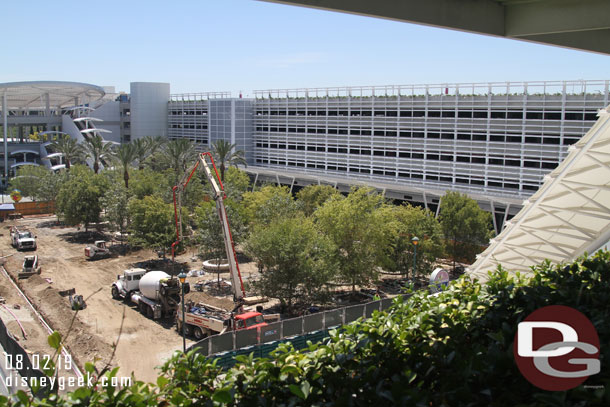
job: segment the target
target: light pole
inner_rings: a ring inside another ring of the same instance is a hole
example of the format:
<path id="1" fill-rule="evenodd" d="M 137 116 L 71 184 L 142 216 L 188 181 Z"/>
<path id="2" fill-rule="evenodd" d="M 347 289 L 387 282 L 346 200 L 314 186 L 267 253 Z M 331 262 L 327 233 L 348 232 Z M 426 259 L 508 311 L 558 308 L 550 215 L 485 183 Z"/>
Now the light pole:
<path id="1" fill-rule="evenodd" d="M 181 301 L 182 315 L 181 332 L 183 340 L 183 350 L 184 354 L 186 351 L 185 328 L 185 314 L 184 285 L 186 279 L 186 275 L 183 271 L 178 276 L 179 280 L 181 284 L 181 294 L 182 298 Z"/>
<path id="2" fill-rule="evenodd" d="M 411 239 L 412 243 L 414 246 L 414 258 L 413 265 L 412 280 L 414 280 L 416 272 L 416 268 L 417 252 L 417 246 L 419 242 L 419 238 L 416 236 Z"/>

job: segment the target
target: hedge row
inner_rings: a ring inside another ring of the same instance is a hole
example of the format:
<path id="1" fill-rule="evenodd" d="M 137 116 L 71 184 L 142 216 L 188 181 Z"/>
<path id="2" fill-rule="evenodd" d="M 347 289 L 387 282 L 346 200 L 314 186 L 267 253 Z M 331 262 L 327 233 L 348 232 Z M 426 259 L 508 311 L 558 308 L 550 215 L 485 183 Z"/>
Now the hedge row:
<path id="1" fill-rule="evenodd" d="M 356 322 L 332 333 L 328 344 L 310 344 L 308 349 L 298 352 L 285 345 L 274 351 L 272 358 L 256 359 L 241 355 L 235 367 L 223 372 L 214 362 L 196 354 L 177 354 L 163 366 L 156 384 L 137 382 L 127 388 L 81 388 L 65 396 L 52 396 L 43 400 L 33 399 L 23 394 L 17 399 L 0 398 L 0 404 L 50 406 L 90 405 L 153 406 L 202 406 L 225 405 L 280 406 L 315 405 L 377 406 L 390 405 L 444 406 L 523 406 L 546 405 L 561 406 L 610 405 L 610 370 L 605 365 L 610 356 L 610 252 L 601 252 L 592 258 L 585 258 L 568 265 L 556 266 L 546 263 L 536 267 L 534 277 L 513 276 L 501 269 L 492 274 L 491 280 L 484 286 L 465 277 L 451 284 L 448 290 L 434 297 L 424 291 L 416 292 L 405 302 L 396 300 L 394 306 L 384 313 L 377 313 L 370 319 Z M 547 392 L 534 387 L 520 373 L 513 358 L 513 341 L 518 323 L 535 310 L 546 305 L 566 305 L 578 309 L 592 321 L 600 337 L 601 372 L 586 381 L 594 388 L 582 386 L 563 392 Z"/>

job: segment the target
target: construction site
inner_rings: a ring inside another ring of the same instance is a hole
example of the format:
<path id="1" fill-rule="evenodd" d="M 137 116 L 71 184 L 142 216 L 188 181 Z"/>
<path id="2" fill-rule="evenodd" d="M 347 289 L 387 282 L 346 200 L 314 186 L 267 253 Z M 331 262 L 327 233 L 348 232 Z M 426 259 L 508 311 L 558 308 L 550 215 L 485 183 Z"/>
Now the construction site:
<path id="1" fill-rule="evenodd" d="M 66 344 L 78 366 L 99 359 L 97 366 L 103 366 L 114 353 L 113 365 L 121 367 L 120 373 L 125 376 L 133 372 L 139 380 L 153 381 L 159 373 L 153 368 L 160 365 L 176 351 L 182 349 L 182 338 L 177 329 L 173 318 L 150 319 L 140 313 L 136 304 L 113 299 L 110 287 L 125 270 L 140 267 L 158 270 L 165 268 L 171 273 L 172 263 L 158 258 L 151 250 L 142 250 L 92 261 L 88 260 L 83 252 L 88 243 L 87 235 L 93 238 L 101 234 L 83 232 L 74 227 L 56 226 L 56 216 L 26 218 L 10 222 L 22 229 L 26 228 L 35 234 L 38 245 L 36 253 L 41 271 L 20 279 L 24 258 L 35 252 L 15 252 L 8 237 L 10 225 L 3 224 L 0 248 L 6 270 L 52 329 L 67 337 Z M 3 320 L 7 313 L 8 328 L 27 351 L 51 356 L 52 350 L 47 343 L 48 334 L 8 280 L 4 275 L 0 290 L 0 296 L 4 298 L 5 304 L 15 315 L 16 319 L 2 309 Z M 205 302 L 228 311 L 234 308 L 230 290 L 223 296 L 212 296 L 196 290 L 186 295 L 186 301 Z M 189 252 L 175 257 L 181 268 L 189 270 L 202 270 L 202 261 L 191 261 L 193 254 Z M 187 281 L 192 287 L 198 281 L 217 281 L 217 274 L 207 273 L 201 276 L 188 276 Z M 85 302 L 84 308 L 79 310 L 71 329 L 72 319 L 75 313 L 71 305 L 71 297 L 82 296 Z M 241 268 L 244 278 L 248 279 L 257 270 L 253 265 L 245 264 Z M 193 337 L 187 337 L 187 346 L 193 343 Z M 18 326 L 17 319 L 22 324 L 23 330 Z M 61 295 L 67 291 L 74 294 Z M 115 353 L 112 347 L 117 344 Z"/>

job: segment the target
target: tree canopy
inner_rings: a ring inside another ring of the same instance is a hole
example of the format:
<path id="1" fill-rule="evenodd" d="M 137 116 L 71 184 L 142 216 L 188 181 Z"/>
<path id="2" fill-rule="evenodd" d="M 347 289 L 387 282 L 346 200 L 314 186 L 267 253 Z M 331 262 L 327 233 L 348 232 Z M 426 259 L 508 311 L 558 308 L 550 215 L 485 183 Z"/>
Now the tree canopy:
<path id="1" fill-rule="evenodd" d="M 402 273 L 407 276 L 413 277 L 413 258 L 415 250 L 412 240 L 416 236 L 419 240 L 417 249 L 416 268 L 417 275 L 428 275 L 432 270 L 432 264 L 443 255 L 444 248 L 442 231 L 439 223 L 430 210 L 406 204 L 389 208 L 393 221 L 392 241 L 389 250 L 386 266 L 388 270 Z"/>
<path id="2" fill-rule="evenodd" d="M 270 224 L 273 220 L 277 218 L 293 216 L 298 212 L 299 204 L 295 201 L 287 187 L 283 186 L 279 186 L 267 185 L 257 190 L 243 194 L 243 202 L 245 215 L 252 226 L 262 226 Z"/>
<path id="3" fill-rule="evenodd" d="M 61 186 L 57 195 L 56 204 L 57 210 L 66 223 L 70 225 L 84 224 L 86 230 L 89 223 L 94 223 L 99 222 L 101 209 L 101 198 L 109 186 L 108 178 L 100 174 L 94 174 L 88 167 L 81 165 L 74 165 L 67 179 Z"/>
<path id="4" fill-rule="evenodd" d="M 297 200 L 301 203 L 302 209 L 306 216 L 310 216 L 317 209 L 333 196 L 340 194 L 335 188 L 329 185 L 308 185 L 299 191 L 296 195 Z"/>
<path id="5" fill-rule="evenodd" d="M 439 217 L 445 239 L 447 239 L 447 250 L 453 260 L 455 269 L 455 263 L 458 258 L 466 261 L 470 261 L 474 260 L 474 255 L 481 251 L 481 247 L 487 244 L 492 235 L 491 218 L 491 214 L 482 210 L 478 205 L 476 201 L 464 194 L 457 192 L 448 192 L 441 198 Z"/>
<path id="6" fill-rule="evenodd" d="M 17 169 L 17 176 L 10 179 L 9 186 L 9 190 L 17 189 L 21 192 L 23 196 L 28 196 L 37 201 L 54 201 L 56 198 L 62 184 L 67 178 L 63 172 L 55 173 L 43 166 L 27 165 Z"/>
<path id="7" fill-rule="evenodd" d="M 329 237 L 335 246 L 335 255 L 339 277 L 344 282 L 351 285 L 354 291 L 357 285 L 367 285 L 378 277 L 378 266 L 385 262 L 391 238 L 391 220 L 382 196 L 370 188 L 353 188 L 348 196 L 344 198 L 340 195 L 331 197 L 327 202 L 314 213 L 314 217 L 322 232 Z"/>
<path id="8" fill-rule="evenodd" d="M 176 239 L 174 215 L 173 205 L 165 203 L 161 198 L 153 196 L 146 196 L 142 199 L 132 198 L 128 204 L 128 211 L 131 218 L 130 233 L 130 241 L 133 245 L 148 248 L 155 250 L 167 250 Z"/>
<path id="9" fill-rule="evenodd" d="M 225 178 L 225 171 L 227 166 L 240 164 L 247 165 L 244 151 L 240 150 L 236 150 L 236 144 L 232 144 L 228 141 L 221 139 L 212 142 L 212 153 L 220 171 L 221 182 L 224 182 Z"/>
<path id="10" fill-rule="evenodd" d="M 279 299 L 283 306 L 291 309 L 295 302 L 308 303 L 324 300 L 325 289 L 328 282 L 332 280 L 334 272 L 333 261 L 333 249 L 332 242 L 317 230 L 312 220 L 301 216 L 296 217 L 280 218 L 272 222 L 266 227 L 255 230 L 245 244 L 245 249 L 248 254 L 259 262 L 262 266 L 261 274 L 255 285 L 262 295 Z"/>

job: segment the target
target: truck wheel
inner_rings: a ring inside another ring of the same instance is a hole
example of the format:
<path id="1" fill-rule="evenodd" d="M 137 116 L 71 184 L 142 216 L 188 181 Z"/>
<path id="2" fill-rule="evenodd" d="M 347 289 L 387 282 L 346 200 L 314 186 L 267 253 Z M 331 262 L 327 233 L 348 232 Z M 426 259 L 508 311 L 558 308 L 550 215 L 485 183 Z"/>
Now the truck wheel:
<path id="1" fill-rule="evenodd" d="M 194 330 L 194 335 L 197 340 L 201 340 L 207 336 L 208 335 L 205 335 L 200 327 L 195 327 Z"/>
<path id="2" fill-rule="evenodd" d="M 152 307 L 148 306 L 147 307 L 147 314 L 148 318 L 153 319 L 154 319 L 154 313 Z"/>
<path id="3" fill-rule="evenodd" d="M 185 336 L 190 336 L 192 335 L 193 327 L 189 324 L 187 323 L 184 328 Z"/>
<path id="4" fill-rule="evenodd" d="M 120 297 L 118 289 L 116 286 L 113 286 L 111 291 L 113 299 L 117 300 L 121 298 Z"/>
<path id="5" fill-rule="evenodd" d="M 139 305 L 139 309 L 142 315 L 146 316 L 147 314 L 147 308 L 148 308 L 146 304 L 142 302 L 140 302 Z"/>

